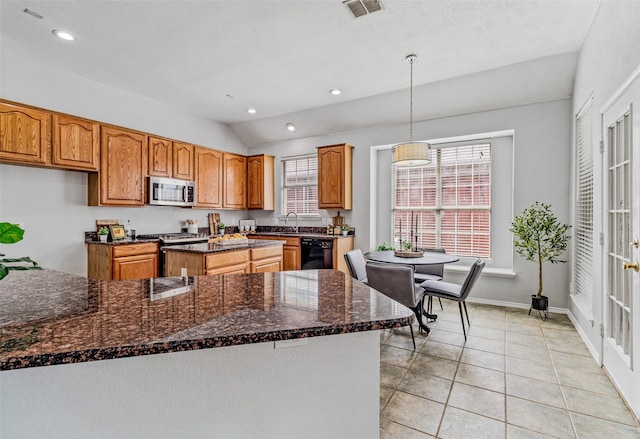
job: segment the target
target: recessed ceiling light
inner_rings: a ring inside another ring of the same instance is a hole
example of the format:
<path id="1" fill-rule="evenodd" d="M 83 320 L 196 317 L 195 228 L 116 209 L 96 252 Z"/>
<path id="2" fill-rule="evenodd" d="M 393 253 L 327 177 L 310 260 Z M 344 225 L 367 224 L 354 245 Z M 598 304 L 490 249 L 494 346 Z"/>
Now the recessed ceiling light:
<path id="1" fill-rule="evenodd" d="M 71 41 L 75 39 L 75 37 L 69 33 L 65 31 L 57 30 L 53 30 L 52 33 L 56 36 L 62 39 L 69 41 Z"/>
<path id="2" fill-rule="evenodd" d="M 257 112 L 255 108 L 250 108 L 246 110 L 248 112 L 246 113 L 255 114 Z"/>
<path id="3" fill-rule="evenodd" d="M 341 90 L 337 89 L 333 89 L 329 91 L 330 93 L 331 94 L 336 96 L 341 94 Z"/>
<path id="4" fill-rule="evenodd" d="M 286 126 L 287 129 L 292 132 L 296 130 L 296 128 L 294 124 L 292 123 L 287 123 Z"/>

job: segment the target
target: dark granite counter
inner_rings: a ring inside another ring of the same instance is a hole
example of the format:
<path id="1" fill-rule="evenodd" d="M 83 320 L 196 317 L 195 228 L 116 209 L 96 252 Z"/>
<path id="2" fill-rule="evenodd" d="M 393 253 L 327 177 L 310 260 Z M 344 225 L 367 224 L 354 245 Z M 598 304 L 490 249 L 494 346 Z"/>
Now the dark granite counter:
<path id="1" fill-rule="evenodd" d="M 191 350 L 382 329 L 408 325 L 414 320 L 411 312 L 385 296 L 336 270 L 315 270 L 235 275 L 148 279 L 124 281 L 97 281 L 49 270 L 37 271 L 15 271 L 0 282 L 0 370 L 6 370 Z"/>
<path id="2" fill-rule="evenodd" d="M 286 241 L 270 240 L 266 241 L 249 239 L 246 243 L 233 244 L 229 245 L 223 245 L 216 243 L 200 243 L 164 246 L 159 249 L 162 251 L 169 251 L 195 253 L 199 253 L 203 254 L 248 249 L 280 245 L 284 245 Z"/>

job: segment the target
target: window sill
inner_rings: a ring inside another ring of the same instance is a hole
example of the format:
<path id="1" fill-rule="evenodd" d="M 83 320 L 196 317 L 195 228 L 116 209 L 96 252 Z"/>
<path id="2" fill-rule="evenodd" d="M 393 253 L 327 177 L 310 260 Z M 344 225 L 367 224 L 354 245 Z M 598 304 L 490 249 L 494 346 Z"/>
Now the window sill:
<path id="1" fill-rule="evenodd" d="M 298 215 L 299 220 L 310 221 L 321 221 L 323 218 L 319 216 L 315 215 L 303 215 L 302 214 Z M 288 217 L 285 215 L 280 215 L 277 220 L 285 221 Z M 289 217 L 290 221 L 295 221 L 295 216 L 291 216 Z"/>
<path id="2" fill-rule="evenodd" d="M 481 275 L 484 276 L 504 278 L 516 278 L 516 273 L 512 269 L 508 268 L 489 267 L 485 267 Z M 456 273 L 460 273 L 464 274 L 469 273 L 470 265 L 445 265 L 444 270 L 445 272 Z"/>

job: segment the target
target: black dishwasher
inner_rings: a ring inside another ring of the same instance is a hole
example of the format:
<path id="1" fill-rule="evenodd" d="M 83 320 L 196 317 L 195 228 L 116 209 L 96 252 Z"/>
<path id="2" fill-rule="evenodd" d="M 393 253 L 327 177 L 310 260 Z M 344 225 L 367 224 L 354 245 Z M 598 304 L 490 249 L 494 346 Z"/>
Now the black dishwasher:
<path id="1" fill-rule="evenodd" d="M 301 270 L 320 269 L 333 269 L 333 238 L 311 237 L 303 237 L 301 240 Z"/>

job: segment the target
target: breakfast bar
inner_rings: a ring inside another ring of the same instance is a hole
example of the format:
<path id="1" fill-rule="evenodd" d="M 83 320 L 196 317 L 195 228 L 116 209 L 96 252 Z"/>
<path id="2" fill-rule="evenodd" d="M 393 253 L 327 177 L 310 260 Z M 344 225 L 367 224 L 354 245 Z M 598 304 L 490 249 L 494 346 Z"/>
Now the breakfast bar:
<path id="1" fill-rule="evenodd" d="M 407 326 L 413 319 L 410 311 L 380 293 L 336 270 L 316 270 L 207 276 L 191 276 L 121 281 L 99 281 L 49 270 L 12 273 L 0 283 L 0 423 L 4 437 L 180 437 L 187 430 L 192 437 L 377 437 L 379 422 L 379 329 Z"/>

